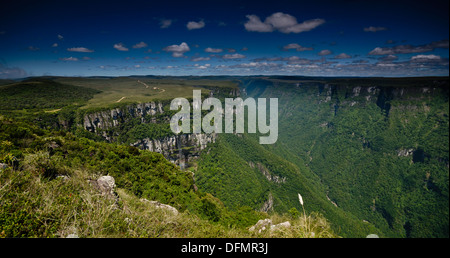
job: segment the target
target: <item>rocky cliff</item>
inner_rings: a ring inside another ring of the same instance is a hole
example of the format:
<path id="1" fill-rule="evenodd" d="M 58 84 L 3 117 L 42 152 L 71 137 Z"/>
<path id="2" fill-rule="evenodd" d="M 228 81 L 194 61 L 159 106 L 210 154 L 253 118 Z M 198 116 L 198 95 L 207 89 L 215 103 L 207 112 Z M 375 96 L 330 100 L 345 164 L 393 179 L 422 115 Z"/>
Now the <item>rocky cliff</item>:
<path id="1" fill-rule="evenodd" d="M 127 123 L 129 124 L 137 121 L 141 123 L 169 123 L 170 117 L 165 113 L 164 108 L 167 104 L 150 102 L 140 104 L 128 105 L 123 107 L 89 113 L 84 115 L 83 120 L 83 125 L 84 129 L 101 136 L 109 142 L 115 142 L 120 134 L 126 133 L 123 129 Z M 205 149 L 208 143 L 215 142 L 216 134 L 192 134 L 172 135 L 160 138 L 146 138 L 130 143 L 130 145 L 141 149 L 161 153 L 169 160 L 183 169 L 188 166 L 188 163 L 198 158 L 201 150 Z"/>
<path id="2" fill-rule="evenodd" d="M 160 153 L 164 155 L 167 159 L 178 166 L 183 169 L 187 167 L 189 163 L 193 161 L 199 157 L 200 151 L 206 148 L 208 143 L 215 142 L 216 138 L 216 134 L 206 134 L 203 133 L 199 134 L 188 134 L 176 135 L 162 138 L 158 139 L 148 139 L 150 138 L 143 139 L 131 144 L 133 146 L 137 147 L 141 149 Z"/>
<path id="3" fill-rule="evenodd" d="M 100 136 L 109 142 L 117 142 L 120 135 L 125 134 L 132 128 L 141 123 L 146 124 L 169 124 L 171 116 L 169 101 L 153 102 L 125 105 L 115 108 L 85 113 L 82 118 L 82 125 L 85 130 Z M 145 150 L 153 151 L 163 154 L 167 159 L 183 168 L 187 167 L 188 163 L 198 158 L 201 150 L 205 149 L 208 143 L 216 142 L 216 134 L 192 134 L 174 135 L 169 133 L 167 136 L 153 138 L 144 137 L 130 143 L 130 145 Z M 197 86 L 209 90 L 209 96 L 218 98 L 231 97 L 238 97 L 241 95 L 238 87 L 225 87 Z"/>

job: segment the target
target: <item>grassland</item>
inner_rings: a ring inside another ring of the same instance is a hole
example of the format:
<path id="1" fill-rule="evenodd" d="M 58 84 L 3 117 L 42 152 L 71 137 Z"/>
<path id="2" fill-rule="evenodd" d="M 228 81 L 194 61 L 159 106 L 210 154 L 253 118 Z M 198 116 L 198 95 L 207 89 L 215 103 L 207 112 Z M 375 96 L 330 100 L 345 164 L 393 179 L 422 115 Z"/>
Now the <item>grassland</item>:
<path id="1" fill-rule="evenodd" d="M 178 97 L 183 97 L 185 98 L 192 97 L 192 90 L 199 89 L 208 94 L 210 90 L 206 87 L 237 87 L 237 83 L 230 80 L 193 79 L 188 79 L 183 77 L 177 78 L 158 78 L 136 77 L 121 77 L 111 78 L 107 77 L 101 78 L 85 78 L 67 77 L 55 79 L 55 81 L 65 84 L 85 87 L 101 91 L 101 93 L 97 94 L 91 99 L 87 103 L 83 108 L 93 108 L 107 106 L 117 103 L 141 103 L 151 101 L 157 99 L 172 99 Z"/>

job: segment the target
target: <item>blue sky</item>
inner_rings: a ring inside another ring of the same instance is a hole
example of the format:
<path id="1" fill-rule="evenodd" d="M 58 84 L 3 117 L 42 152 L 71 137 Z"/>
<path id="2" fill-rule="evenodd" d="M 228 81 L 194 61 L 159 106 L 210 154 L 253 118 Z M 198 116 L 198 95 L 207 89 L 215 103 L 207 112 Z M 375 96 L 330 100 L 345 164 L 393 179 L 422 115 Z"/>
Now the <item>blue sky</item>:
<path id="1" fill-rule="evenodd" d="M 327 1 L 323 0 L 311 1 L 146 1 L 18 1 L 5 4 L 0 11 L 0 78 L 14 78 L 47 75 L 76 76 L 176 75 L 270 75 L 341 76 L 414 76 L 449 75 L 449 28 L 448 1 L 370 1 Z"/>

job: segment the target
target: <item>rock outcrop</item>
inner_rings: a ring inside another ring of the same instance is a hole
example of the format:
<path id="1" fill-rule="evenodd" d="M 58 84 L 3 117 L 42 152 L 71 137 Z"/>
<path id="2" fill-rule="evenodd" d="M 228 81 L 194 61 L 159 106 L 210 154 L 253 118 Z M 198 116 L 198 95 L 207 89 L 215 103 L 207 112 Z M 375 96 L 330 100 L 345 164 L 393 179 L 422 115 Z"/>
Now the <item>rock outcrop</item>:
<path id="1" fill-rule="evenodd" d="M 144 198 L 142 198 L 141 201 L 144 202 L 151 204 L 154 207 L 158 209 L 161 209 L 169 212 L 173 214 L 174 215 L 178 215 L 179 213 L 177 209 L 169 205 L 160 203 L 161 202 L 155 201 L 150 201 Z"/>
<path id="2" fill-rule="evenodd" d="M 182 169 L 186 168 L 188 163 L 199 157 L 200 151 L 206 148 L 209 143 L 215 143 L 217 135 L 215 133 L 211 134 L 206 134 L 202 133 L 200 134 L 186 134 L 175 136 L 166 137 L 158 139 L 152 139 L 146 138 L 131 144 L 133 146 L 142 149 L 160 153 L 165 156 L 166 159 L 177 165 Z"/>
<path id="3" fill-rule="evenodd" d="M 249 228 L 249 231 L 255 231 L 259 233 L 263 232 L 264 231 L 269 228 L 272 224 L 272 220 L 270 219 L 263 219 L 265 220 L 260 220 L 253 226 Z"/>
<path id="4" fill-rule="evenodd" d="M 115 200 L 117 202 L 118 198 L 115 192 L 115 187 L 116 187 L 114 178 L 111 176 L 102 176 L 96 180 L 90 180 L 90 184 L 97 190 L 99 191 L 101 195 L 108 199 Z"/>
<path id="5" fill-rule="evenodd" d="M 253 226 L 248 229 L 250 230 L 248 231 L 261 233 L 267 230 L 273 231 L 285 228 L 290 228 L 291 226 L 290 222 L 288 221 L 283 222 L 278 224 L 273 224 L 271 219 L 263 219 L 265 220 L 260 220 Z"/>
<path id="6" fill-rule="evenodd" d="M 276 175 L 272 175 L 266 167 L 260 163 L 256 163 L 256 165 L 252 162 L 250 162 L 248 163 L 251 168 L 255 168 L 255 167 L 266 177 L 269 182 L 273 182 L 279 184 L 287 182 L 285 177 L 281 177 Z"/>

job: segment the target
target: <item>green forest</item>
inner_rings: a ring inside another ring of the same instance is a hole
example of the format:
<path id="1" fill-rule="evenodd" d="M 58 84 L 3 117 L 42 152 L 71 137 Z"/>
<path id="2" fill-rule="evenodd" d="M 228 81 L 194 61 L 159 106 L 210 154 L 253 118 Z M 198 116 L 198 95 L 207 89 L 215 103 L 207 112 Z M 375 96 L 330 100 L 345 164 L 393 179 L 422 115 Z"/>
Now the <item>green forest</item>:
<path id="1" fill-rule="evenodd" d="M 4 168 L 0 168 L 0 237 L 58 237 L 70 226 L 82 229 L 84 237 L 114 236 L 127 237 L 177 237 L 180 231 L 195 237 L 261 237 L 248 232 L 248 228 L 261 219 L 290 220 L 294 226 L 291 231 L 262 237 L 310 237 L 302 226 L 302 208 L 316 227 L 310 228 L 319 237 L 365 237 L 370 234 L 386 237 L 449 237 L 449 165 L 448 131 L 449 127 L 448 78 L 362 78 L 356 79 L 289 77 L 221 77 L 216 80 L 238 82 L 242 98 L 279 98 L 279 140 L 274 145 L 260 145 L 258 134 L 219 134 L 183 171 L 161 154 L 141 149 L 130 145 L 144 139 L 161 139 L 172 135 L 168 120 L 176 111 L 169 110 L 170 99 L 153 99 L 163 106 L 163 113 L 136 115 L 139 103 L 112 103 L 103 107 L 82 108 L 101 91 L 93 88 L 70 85 L 62 79 L 36 78 L 0 85 L 0 161 Z M 149 225 L 129 224 L 122 222 L 133 214 L 141 214 L 142 205 L 135 202 L 142 198 L 158 201 L 176 208 L 183 216 L 173 223 Z M 109 204 L 94 198 L 87 182 L 102 175 L 114 176 L 120 198 L 118 210 L 108 211 Z M 88 130 L 84 126 L 87 115 L 92 114 L 112 116 L 112 109 L 121 111 L 120 117 L 114 117 L 116 125 Z M 204 89 L 215 90 L 217 98 L 236 97 L 236 88 L 213 87 L 207 84 Z M 304 206 L 299 206 L 298 193 L 303 196 Z M 92 220 L 102 220 L 96 227 L 91 225 Z M 70 178 L 69 183 L 60 178 Z"/>

